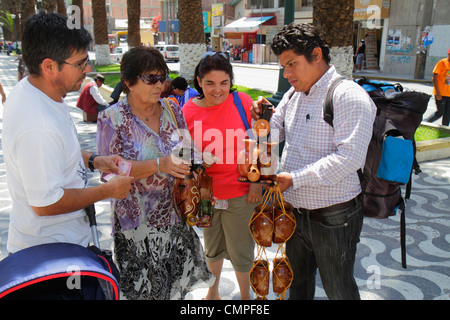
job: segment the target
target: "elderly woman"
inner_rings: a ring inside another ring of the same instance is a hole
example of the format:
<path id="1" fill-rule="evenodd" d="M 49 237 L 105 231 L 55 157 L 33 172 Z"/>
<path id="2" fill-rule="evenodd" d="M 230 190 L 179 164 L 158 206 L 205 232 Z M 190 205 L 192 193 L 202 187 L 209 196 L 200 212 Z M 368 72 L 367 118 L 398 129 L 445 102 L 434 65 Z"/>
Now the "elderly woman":
<path id="1" fill-rule="evenodd" d="M 171 102 L 160 98 L 164 81 L 169 71 L 162 55 L 154 48 L 141 46 L 131 49 L 123 56 L 121 64 L 121 79 L 124 92 L 127 96 L 121 101 L 100 113 L 98 119 L 97 148 L 100 155 L 118 154 L 132 163 L 130 175 L 136 177 L 131 192 L 125 200 L 112 200 L 112 217 L 115 257 L 121 273 L 120 286 L 125 299 L 183 299 L 188 292 L 201 285 L 208 286 L 215 281 L 207 268 L 201 243 L 193 229 L 178 219 L 171 201 L 171 192 L 175 177 L 182 177 L 189 172 L 189 165 L 172 157 L 172 151 L 181 143 L 177 134 L 177 125 L 182 129 L 187 127 L 181 110 Z M 176 119 L 175 124 L 170 108 Z"/>

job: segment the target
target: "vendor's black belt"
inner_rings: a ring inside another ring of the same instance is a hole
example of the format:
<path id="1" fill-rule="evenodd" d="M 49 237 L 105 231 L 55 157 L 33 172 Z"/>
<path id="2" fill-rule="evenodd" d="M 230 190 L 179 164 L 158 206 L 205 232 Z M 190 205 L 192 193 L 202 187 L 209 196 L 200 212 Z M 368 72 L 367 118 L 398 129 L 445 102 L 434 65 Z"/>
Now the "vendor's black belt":
<path id="1" fill-rule="evenodd" d="M 310 219 L 314 221 L 323 222 L 324 220 L 322 213 L 326 213 L 344 210 L 355 206 L 357 197 L 353 199 L 346 202 L 341 203 L 333 205 L 328 207 L 311 210 L 306 209 L 302 208 L 294 208 L 294 211 L 298 211 L 296 212 L 303 215 L 309 215 Z"/>

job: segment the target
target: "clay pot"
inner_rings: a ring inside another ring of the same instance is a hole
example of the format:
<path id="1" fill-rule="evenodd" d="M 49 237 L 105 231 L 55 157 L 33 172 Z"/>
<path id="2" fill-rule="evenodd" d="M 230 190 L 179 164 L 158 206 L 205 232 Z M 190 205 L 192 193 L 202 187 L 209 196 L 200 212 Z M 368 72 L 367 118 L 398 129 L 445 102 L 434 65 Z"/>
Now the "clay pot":
<path id="1" fill-rule="evenodd" d="M 212 222 L 212 217 L 214 208 L 214 204 L 212 182 L 212 177 L 208 175 L 202 166 L 198 173 L 197 179 L 198 187 L 200 194 L 200 201 L 198 215 L 198 220 L 197 227 L 210 227 Z"/>
<path id="2" fill-rule="evenodd" d="M 273 262 L 272 281 L 273 291 L 276 293 L 282 293 L 286 291 L 290 286 L 292 282 L 293 278 L 293 274 L 288 262 L 287 258 L 275 258 Z"/>
<path id="3" fill-rule="evenodd" d="M 269 265 L 268 261 L 264 260 L 257 260 L 253 262 L 253 265 L 249 275 L 251 285 L 253 289 L 257 295 L 264 296 L 268 295 L 269 291 L 269 280 L 270 276 Z"/>
<path id="4" fill-rule="evenodd" d="M 247 175 L 248 180 L 252 182 L 256 182 L 259 181 L 260 177 L 260 171 L 257 165 L 256 164 L 252 164 L 249 169 Z"/>
<path id="5" fill-rule="evenodd" d="M 270 124 L 267 120 L 263 119 L 257 119 L 253 125 L 253 129 L 257 137 L 264 137 L 268 135 L 270 131 Z"/>
<path id="6" fill-rule="evenodd" d="M 260 181 L 267 180 L 273 182 L 275 176 L 277 172 L 278 164 L 278 156 L 274 151 L 275 146 L 278 144 L 274 142 L 264 142 L 265 147 L 265 151 L 260 153 L 259 157 L 260 169 Z"/>
<path id="7" fill-rule="evenodd" d="M 240 176 L 239 181 L 248 181 L 248 179 L 247 175 L 252 164 L 256 164 L 257 160 L 253 158 L 253 151 L 255 144 L 256 146 L 256 141 L 252 139 L 243 139 L 244 145 L 244 149 L 240 151 L 237 157 L 237 163 L 238 169 Z"/>
<path id="8" fill-rule="evenodd" d="M 196 215 L 197 215 L 199 208 L 200 195 L 194 175 L 192 173 L 188 175 L 185 175 L 183 179 L 179 178 L 176 178 L 173 186 L 172 193 L 172 199 L 175 210 L 177 214 L 180 219 L 187 222 L 191 226 L 196 225 L 197 221 Z"/>
<path id="9" fill-rule="evenodd" d="M 293 209 L 294 209 L 292 205 L 284 201 L 285 212 L 283 212 L 279 203 L 277 203 L 274 209 L 274 232 L 273 243 L 283 243 L 287 241 L 293 234 L 295 230 L 296 224 L 295 217 L 293 213 Z"/>
<path id="10" fill-rule="evenodd" d="M 262 204 L 258 204 L 254 209 L 254 212 L 250 221 L 251 221 L 249 227 L 252 236 L 259 246 L 269 247 L 272 245 L 273 231 L 273 208 L 267 205 L 261 213 Z"/>

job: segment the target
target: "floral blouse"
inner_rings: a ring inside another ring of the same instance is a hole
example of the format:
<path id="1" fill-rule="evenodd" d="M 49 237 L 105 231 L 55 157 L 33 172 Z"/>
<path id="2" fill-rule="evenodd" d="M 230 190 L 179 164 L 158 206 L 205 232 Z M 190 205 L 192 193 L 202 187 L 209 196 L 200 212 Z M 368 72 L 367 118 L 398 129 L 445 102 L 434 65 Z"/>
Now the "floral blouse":
<path id="1" fill-rule="evenodd" d="M 162 110 L 160 121 L 160 133 L 158 134 L 151 129 L 141 120 L 131 112 L 131 107 L 125 98 L 99 114 L 97 121 L 97 150 L 99 155 L 119 155 L 126 160 L 142 161 L 167 156 L 180 144 L 180 139 L 172 116 L 164 102 L 170 103 L 178 125 L 181 129 L 186 128 L 186 123 L 180 108 L 173 101 L 160 99 Z M 164 173 L 157 173 L 133 182 L 130 194 L 124 199 L 111 199 L 112 218 L 116 215 L 122 230 L 135 228 L 143 223 L 155 227 L 162 227 L 174 224 L 178 219 L 172 204 L 171 195 L 174 177 Z"/>

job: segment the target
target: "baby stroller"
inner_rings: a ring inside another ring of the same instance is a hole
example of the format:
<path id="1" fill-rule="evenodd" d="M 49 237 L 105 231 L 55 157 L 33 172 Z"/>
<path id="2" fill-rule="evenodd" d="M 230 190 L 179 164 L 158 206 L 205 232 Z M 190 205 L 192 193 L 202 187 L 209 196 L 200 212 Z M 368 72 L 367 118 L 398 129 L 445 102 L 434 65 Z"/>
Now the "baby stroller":
<path id="1" fill-rule="evenodd" d="M 96 227 L 94 205 L 86 209 L 89 217 L 95 245 L 88 248 L 79 245 L 68 243 L 54 243 L 39 245 L 24 249 L 8 256 L 0 262 L 0 299 L 17 300 L 119 300 L 119 273 L 111 258 L 110 252 L 100 250 Z"/>

